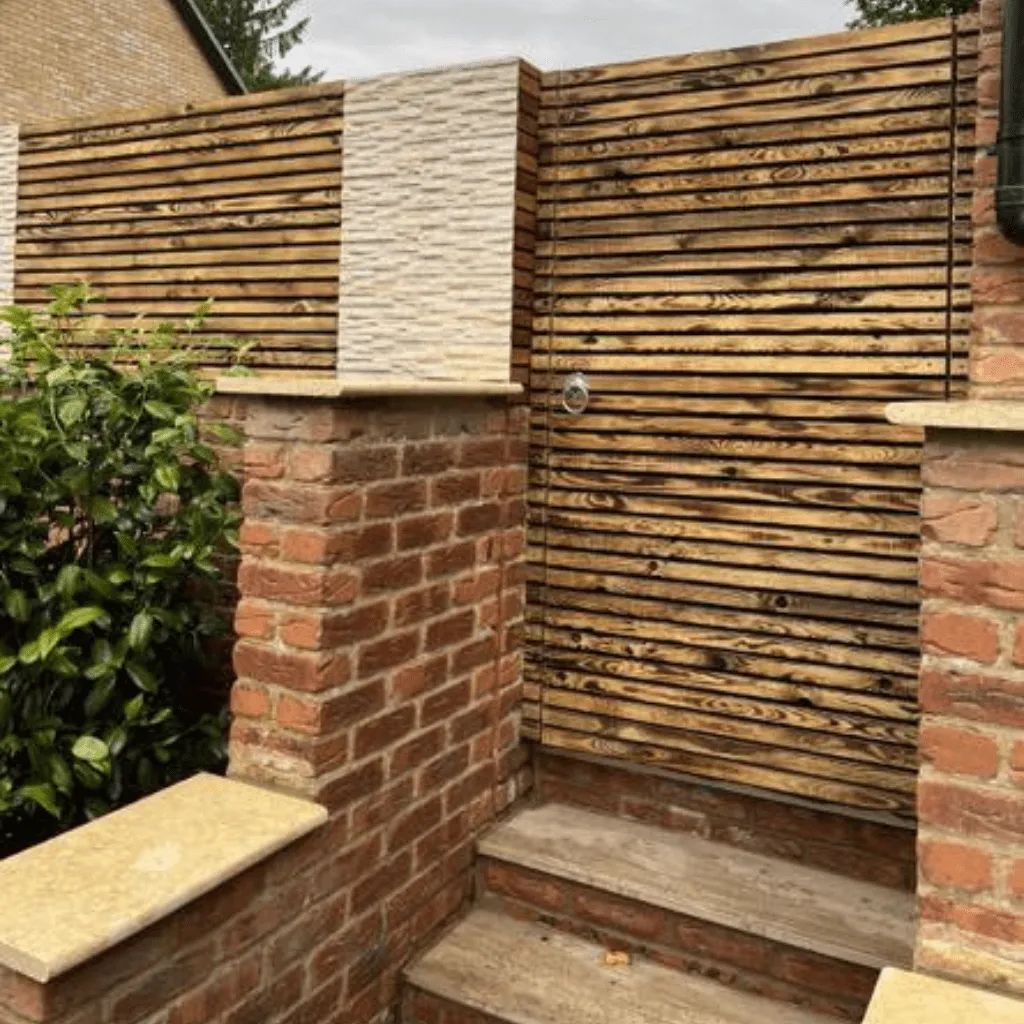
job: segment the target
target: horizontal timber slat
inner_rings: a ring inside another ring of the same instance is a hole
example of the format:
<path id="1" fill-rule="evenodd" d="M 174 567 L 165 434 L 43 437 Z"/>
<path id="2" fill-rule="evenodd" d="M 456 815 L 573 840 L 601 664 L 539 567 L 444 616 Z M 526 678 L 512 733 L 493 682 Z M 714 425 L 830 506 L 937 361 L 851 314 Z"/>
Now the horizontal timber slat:
<path id="1" fill-rule="evenodd" d="M 188 133 L 158 138 L 127 139 L 103 144 L 93 144 L 76 148 L 22 152 L 19 165 L 29 173 L 38 168 L 73 168 L 79 164 L 94 166 L 98 161 L 120 159 L 161 159 L 164 155 L 212 151 L 220 148 L 269 143 L 287 142 L 324 136 L 338 138 L 344 129 L 339 110 L 336 114 L 307 119 L 300 118 L 242 127 L 221 127 L 199 133 Z"/>
<path id="2" fill-rule="evenodd" d="M 763 75 L 755 82 L 713 84 L 705 78 L 706 87 L 623 97 L 611 95 L 585 97 L 577 94 L 570 96 L 563 91 L 558 95 L 559 104 L 545 107 L 540 120 L 541 126 L 562 128 L 610 122 L 634 124 L 638 119 L 675 114 L 733 110 L 742 111 L 751 118 L 757 118 L 762 108 L 771 104 L 792 102 L 813 103 L 823 99 L 844 99 L 852 108 L 859 94 L 885 90 L 908 88 L 918 90 L 930 85 L 950 86 L 953 79 L 949 48 L 931 61 L 916 62 L 910 65 L 871 66 L 837 70 L 806 62 L 774 66 L 775 76 Z M 965 80 L 975 65 L 967 58 L 965 62 Z"/>
<path id="3" fill-rule="evenodd" d="M 761 529 L 822 529 L 839 545 L 863 544 L 871 549 L 879 543 L 886 551 L 917 554 L 918 523 L 914 514 L 864 512 L 857 509 L 816 507 L 809 502 L 792 507 L 770 502 L 768 508 L 755 501 L 729 501 L 727 496 L 719 494 L 714 499 L 633 491 L 624 480 L 620 486 L 606 486 L 604 490 L 577 476 L 567 483 L 553 474 L 545 491 L 536 490 L 531 493 L 533 504 L 531 513 L 545 523 L 560 510 L 611 511 L 649 517 L 664 517 L 675 521 L 681 529 L 692 529 L 692 520 L 699 520 L 703 527 L 716 523 L 757 523 Z M 538 507 L 546 501 L 546 508 Z"/>
<path id="4" fill-rule="evenodd" d="M 541 139 L 541 180 L 545 180 L 544 166 L 655 156 L 659 158 L 680 153 L 710 152 L 793 144 L 823 140 L 870 138 L 882 135 L 899 137 L 931 130 L 942 130 L 948 133 L 955 123 L 966 147 L 973 138 L 973 116 L 969 108 L 951 114 L 948 104 L 910 111 L 897 111 L 884 114 L 867 113 L 795 125 L 787 122 L 741 126 L 712 126 L 697 130 L 669 135 L 636 136 L 623 132 L 621 137 L 581 143 L 570 143 L 563 140 L 560 132 Z"/>
<path id="5" fill-rule="evenodd" d="M 825 54 L 871 52 L 882 48 L 903 44 L 948 39 L 951 33 L 949 21 L 944 18 L 855 33 L 841 33 L 723 50 L 645 59 L 623 63 L 552 72 L 541 75 L 544 88 L 560 88 L 646 79 L 656 76 L 740 67 L 761 62 L 775 62 L 810 56 L 820 58 Z"/>
<path id="6" fill-rule="evenodd" d="M 968 18 L 544 75 L 540 109 L 539 190 L 532 356 L 526 722 L 539 743 L 563 751 L 611 758 L 900 818 L 913 818 L 917 761 L 918 577 L 921 432 L 887 424 L 887 401 L 955 397 L 964 387 L 972 300 L 970 211 L 975 153 L 977 18 Z M 587 373 L 592 399 L 583 415 L 562 410 L 562 382 L 572 372 Z"/>
<path id="7" fill-rule="evenodd" d="M 273 161 L 286 158 L 299 160 L 327 156 L 335 160 L 338 151 L 340 128 L 338 124 L 338 130 L 277 141 L 240 143 L 236 145 L 211 146 L 203 139 L 197 139 L 193 149 L 170 153 L 108 159 L 22 167 L 20 179 L 26 186 L 69 188 L 82 181 L 84 187 L 92 187 L 91 182 L 113 175 L 139 175 L 160 180 L 168 180 L 178 173 L 200 173 L 197 168 L 203 168 L 203 173 L 213 173 L 213 168 L 225 165 L 223 173 L 233 175 L 232 165 L 247 165 L 254 161 Z"/>
<path id="8" fill-rule="evenodd" d="M 641 515 L 631 515 L 620 512 L 582 512 L 549 509 L 537 524 L 549 528 L 619 532 L 635 536 L 664 536 L 739 544 L 747 543 L 774 548 L 794 548 L 817 551 L 899 558 L 917 564 L 918 552 L 914 538 L 891 537 L 885 534 L 878 536 L 814 529 L 793 530 L 775 526 L 761 525 L 754 529 L 745 524 L 709 522 L 706 518 L 680 522 L 676 508 L 672 503 L 634 502 L 629 504 L 645 513 Z M 755 522 L 752 514 L 747 522 Z M 762 525 L 765 512 L 761 509 Z"/>
<path id="9" fill-rule="evenodd" d="M 608 731 L 595 737 L 591 721 L 581 722 L 578 716 L 570 721 L 571 728 L 559 728 L 542 714 L 538 733 L 544 745 L 556 750 L 572 752 L 586 756 L 618 759 L 707 779 L 795 796 L 817 802 L 913 818 L 916 796 L 912 793 L 895 794 L 830 779 L 809 777 L 789 769 L 778 770 L 765 767 L 755 750 L 749 751 L 751 763 L 739 763 L 718 750 L 716 741 L 705 745 L 706 754 L 683 751 L 627 735 L 625 740 L 618 737 L 619 730 L 614 721 L 608 723 Z"/>
<path id="10" fill-rule="evenodd" d="M 913 594 L 917 581 L 917 562 L 877 556 L 857 555 L 836 552 L 825 554 L 818 550 L 783 549 L 755 543 L 753 538 L 733 543 L 692 538 L 686 534 L 634 533 L 620 529 L 613 533 L 573 529 L 549 524 L 543 529 L 534 526 L 530 531 L 533 540 L 542 539 L 551 547 L 570 551 L 617 554 L 651 559 L 654 574 L 655 563 L 702 564 L 714 567 L 715 578 L 725 579 L 735 570 L 741 575 L 750 572 L 745 578 L 783 579 L 792 589 L 807 593 L 827 593 L 834 577 L 842 577 L 845 595 L 868 600 L 894 600 L 900 595 Z"/>
<path id="11" fill-rule="evenodd" d="M 826 733 L 810 733 L 764 721 L 749 721 L 732 706 L 732 715 L 718 716 L 687 708 L 683 702 L 673 702 L 670 707 L 637 694 L 638 700 L 615 691 L 621 688 L 614 686 L 601 687 L 591 684 L 585 692 L 548 686 L 544 692 L 545 708 L 555 708 L 669 728 L 680 731 L 766 744 L 776 748 L 831 756 L 907 770 L 916 770 L 915 760 L 906 747 L 885 744 L 860 736 L 845 736 Z"/>
<path id="12" fill-rule="evenodd" d="M 714 756 L 740 762 L 750 760 L 759 765 L 799 772 L 833 781 L 839 774 L 844 781 L 912 794 L 916 787 L 916 772 L 900 768 L 866 765 L 850 761 L 840 764 L 837 758 L 795 751 L 772 744 L 764 744 L 719 733 L 712 737 L 684 729 L 668 727 L 665 714 L 653 710 L 645 712 L 641 706 L 623 704 L 615 717 L 607 715 L 607 703 L 603 709 L 606 715 L 565 711 L 549 704 L 546 690 L 543 720 L 545 726 L 572 728 L 585 733 L 634 739 L 659 745 L 674 750 Z"/>
<path id="13" fill-rule="evenodd" d="M 629 565 L 613 559 L 610 563 L 616 570 L 604 574 L 552 564 L 542 574 L 532 570 L 528 578 L 533 592 L 544 600 L 557 591 L 570 602 L 592 601 L 614 603 L 615 598 L 650 603 L 657 600 L 675 616 L 695 624 L 737 629 L 744 622 L 755 632 L 817 640 L 838 640 L 843 644 L 878 645 L 891 649 L 916 651 L 917 619 L 890 607 L 885 623 L 878 622 L 878 613 L 853 599 L 835 599 L 794 593 L 782 596 L 776 591 L 738 588 L 711 582 L 701 583 L 627 575 Z M 540 605 L 530 608 L 533 621 L 545 621 Z M 654 616 L 665 618 L 664 608 Z"/>
<path id="14" fill-rule="evenodd" d="M 100 351 L 106 340 L 96 331 L 133 326 L 140 313 L 149 322 L 186 320 L 200 302 L 214 300 L 203 330 L 193 335 L 203 363 L 213 368 L 233 361 L 230 343 L 247 342 L 249 366 L 281 372 L 332 373 L 336 363 L 341 217 L 343 84 L 334 84 L 255 95 L 206 106 L 147 112 L 70 124 L 30 126 L 22 132 L 15 260 L 15 300 L 38 307 L 47 301 L 49 286 L 85 282 L 99 294 L 80 340 Z"/>
<path id="15" fill-rule="evenodd" d="M 557 598 L 568 611 L 588 611 L 607 615 L 644 613 L 645 620 L 694 627 L 706 627 L 724 635 L 742 633 L 755 652 L 770 650 L 769 643 L 775 643 L 784 651 L 786 642 L 826 642 L 850 648 L 854 655 L 863 654 L 863 667 L 878 668 L 901 665 L 906 661 L 880 659 L 876 648 L 912 654 L 916 651 L 914 631 L 900 631 L 885 627 L 837 622 L 816 621 L 766 610 L 756 613 L 672 601 L 656 600 L 654 594 L 641 598 L 627 589 L 628 580 L 621 580 L 623 593 L 602 591 L 596 593 L 572 588 L 558 587 L 550 578 L 540 589 L 546 599 Z M 537 609 L 530 609 L 529 621 L 546 621 Z M 672 634 L 674 638 L 685 639 L 686 633 Z M 802 652 L 813 651 L 814 647 L 806 645 Z M 838 664 L 859 664 L 839 659 Z M 744 649 L 741 640 L 736 649 Z"/>
<path id="16" fill-rule="evenodd" d="M 571 659 L 554 657 L 548 665 L 530 665 L 526 671 L 527 686 L 557 690 L 582 690 L 627 696 L 639 701 L 769 722 L 782 722 L 793 728 L 825 733 L 856 734 L 879 742 L 906 743 L 916 736 L 916 716 L 908 711 L 903 720 L 889 720 L 871 716 L 872 698 L 864 695 L 781 683 L 774 686 L 727 673 L 675 673 L 667 666 L 597 656 L 583 658 L 577 667 Z"/>

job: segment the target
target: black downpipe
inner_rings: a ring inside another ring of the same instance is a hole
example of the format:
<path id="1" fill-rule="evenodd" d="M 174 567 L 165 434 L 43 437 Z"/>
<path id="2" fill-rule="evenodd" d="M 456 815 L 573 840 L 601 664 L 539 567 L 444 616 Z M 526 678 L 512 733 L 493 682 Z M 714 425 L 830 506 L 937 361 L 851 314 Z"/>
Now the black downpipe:
<path id="1" fill-rule="evenodd" d="M 1007 239 L 1024 247 L 1024 0 L 1004 0 L 1004 34 L 1002 76 L 1002 97 L 998 154 L 997 214 L 999 226 Z"/>

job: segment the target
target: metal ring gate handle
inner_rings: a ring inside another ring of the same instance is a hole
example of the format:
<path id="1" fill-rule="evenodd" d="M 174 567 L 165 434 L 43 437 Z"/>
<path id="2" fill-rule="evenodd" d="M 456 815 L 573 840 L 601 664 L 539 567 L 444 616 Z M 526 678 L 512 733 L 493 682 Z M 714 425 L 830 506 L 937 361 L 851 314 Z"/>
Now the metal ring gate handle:
<path id="1" fill-rule="evenodd" d="M 590 383 L 586 375 L 581 372 L 575 372 L 566 377 L 562 390 L 562 408 L 568 415 L 579 415 L 586 411 L 589 405 L 591 392 Z"/>

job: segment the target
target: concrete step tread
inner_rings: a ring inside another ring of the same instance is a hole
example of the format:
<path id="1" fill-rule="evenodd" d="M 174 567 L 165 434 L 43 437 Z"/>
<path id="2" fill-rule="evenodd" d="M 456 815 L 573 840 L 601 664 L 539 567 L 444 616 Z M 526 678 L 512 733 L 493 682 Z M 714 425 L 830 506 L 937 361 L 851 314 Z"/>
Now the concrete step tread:
<path id="1" fill-rule="evenodd" d="M 829 1019 L 789 1005 L 729 989 L 712 981 L 670 970 L 640 959 L 627 966 L 608 967 L 602 963 L 603 949 L 576 937 L 484 909 L 476 909 L 407 971 L 407 981 L 420 990 L 511 1024 L 766 1024 L 825 1024 Z"/>
<path id="2" fill-rule="evenodd" d="M 484 837 L 479 846 L 482 855 L 852 964 L 868 967 L 909 966 L 913 958 L 916 907 L 913 895 L 652 826 L 565 805 L 549 804 L 525 809 Z"/>

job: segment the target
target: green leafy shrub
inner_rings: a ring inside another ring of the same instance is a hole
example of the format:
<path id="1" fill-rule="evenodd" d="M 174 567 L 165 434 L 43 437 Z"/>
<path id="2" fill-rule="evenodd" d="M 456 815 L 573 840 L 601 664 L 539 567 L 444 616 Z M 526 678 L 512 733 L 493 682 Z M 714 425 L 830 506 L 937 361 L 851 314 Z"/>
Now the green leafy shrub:
<path id="1" fill-rule="evenodd" d="M 222 591 L 221 556 L 237 536 L 236 485 L 201 434 L 196 412 L 212 390 L 194 374 L 189 335 L 164 324 L 147 334 L 140 328 L 103 334 L 104 350 L 86 328 L 89 297 L 83 289 L 60 290 L 44 316 L 16 306 L 1 315 L 12 331 L 10 363 L 0 367 L 0 701 L 0 857 L 201 770 L 216 770 L 224 764 L 226 713 L 202 713 L 193 698 L 210 638 L 225 628 L 215 606 Z M 237 441 L 220 427 L 216 440 Z"/>

